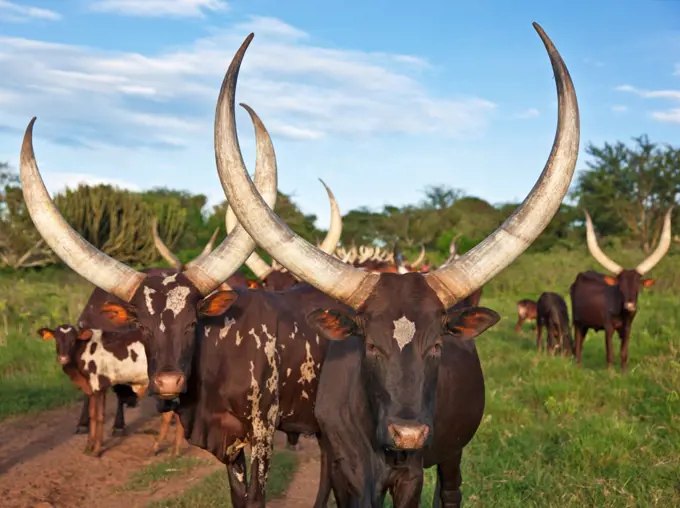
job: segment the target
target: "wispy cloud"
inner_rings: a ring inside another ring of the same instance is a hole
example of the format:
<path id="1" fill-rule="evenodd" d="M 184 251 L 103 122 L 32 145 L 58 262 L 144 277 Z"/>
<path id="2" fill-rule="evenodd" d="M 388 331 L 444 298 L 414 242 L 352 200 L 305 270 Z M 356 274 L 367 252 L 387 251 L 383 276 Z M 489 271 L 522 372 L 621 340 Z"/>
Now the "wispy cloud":
<path id="1" fill-rule="evenodd" d="M 675 108 L 665 111 L 658 111 L 652 112 L 651 117 L 661 122 L 674 123 L 680 124 L 680 108 Z"/>
<path id="2" fill-rule="evenodd" d="M 94 0 L 90 5 L 91 9 L 96 11 L 107 12 L 130 16 L 153 17 L 203 17 L 206 11 L 223 11 L 228 9 L 228 4 L 222 0 Z"/>
<path id="3" fill-rule="evenodd" d="M 147 54 L 109 51 L 96 48 L 0 36 L 3 78 L 0 84 L 0 109 L 6 124 L 23 129 L 30 116 L 37 115 L 43 119 L 38 132 L 54 139 L 58 133 L 68 132 L 71 138 L 89 146 L 100 144 L 125 147 L 158 146 L 177 149 L 190 144 L 192 139 L 210 139 L 215 100 L 227 65 L 246 34 L 253 30 L 257 34 L 241 70 L 238 100 L 253 105 L 275 136 L 300 141 L 314 141 L 329 135 L 347 137 L 390 134 L 431 135 L 454 138 L 476 135 L 485 128 L 496 107 L 493 102 L 474 96 L 440 96 L 433 93 L 419 80 L 428 69 L 428 62 L 416 56 L 333 49 L 309 43 L 308 34 L 275 18 L 252 18 L 249 22 L 230 26 L 181 48 Z"/>
<path id="4" fill-rule="evenodd" d="M 611 109 L 612 109 L 613 112 L 618 113 L 623 113 L 628 111 L 628 107 L 624 105 L 613 105 Z"/>
<path id="5" fill-rule="evenodd" d="M 615 90 L 620 91 L 633 93 L 644 98 L 667 99 L 680 101 L 680 90 L 645 90 L 636 88 L 630 85 L 622 85 L 616 87 Z"/>
<path id="6" fill-rule="evenodd" d="M 103 177 L 85 173 L 70 173 L 46 172 L 43 176 L 48 191 L 53 195 L 63 192 L 67 188 L 74 189 L 81 185 L 95 185 L 104 184 L 128 190 L 139 191 L 140 189 L 137 185 L 120 179 Z"/>
<path id="7" fill-rule="evenodd" d="M 540 111 L 536 108 L 530 108 L 523 111 L 516 115 L 517 118 L 524 119 L 535 118 L 539 116 L 540 116 Z"/>
<path id="8" fill-rule="evenodd" d="M 39 19 L 53 21 L 59 21 L 62 17 L 60 14 L 54 11 L 47 9 L 23 5 L 5 0 L 0 0 L 0 20 L 10 22 L 25 22 L 34 19 Z"/>
<path id="9" fill-rule="evenodd" d="M 589 58 L 585 58 L 583 63 L 596 67 L 604 67 L 605 64 L 601 61 L 595 59 Z"/>

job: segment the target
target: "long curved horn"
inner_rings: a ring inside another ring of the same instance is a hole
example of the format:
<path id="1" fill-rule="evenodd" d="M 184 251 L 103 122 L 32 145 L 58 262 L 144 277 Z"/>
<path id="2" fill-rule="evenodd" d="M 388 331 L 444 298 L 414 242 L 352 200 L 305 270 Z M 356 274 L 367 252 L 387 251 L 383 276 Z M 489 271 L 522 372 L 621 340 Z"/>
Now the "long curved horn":
<path id="1" fill-rule="evenodd" d="M 578 107 L 572 81 L 562 59 L 550 40 L 540 27 L 533 23 L 547 49 L 555 75 L 558 93 L 558 127 L 549 159 L 537 183 L 519 208 L 490 236 L 450 266 L 425 275 L 425 279 L 435 291 L 444 305 L 448 307 L 475 291 L 518 257 L 545 228 L 556 212 L 567 190 L 575 169 L 579 140 L 579 124 Z M 245 169 L 236 133 L 234 105 L 236 82 L 240 65 L 246 50 L 253 37 L 251 33 L 236 53 L 224 79 L 216 111 L 215 136 L 217 165 L 223 187 L 240 222 L 265 250 L 273 254 L 296 275 L 327 294 L 357 309 L 364 303 L 379 280 L 379 276 L 348 266 L 320 251 L 292 232 L 263 202 L 257 193 Z"/>
<path id="2" fill-rule="evenodd" d="M 417 259 L 410 264 L 410 267 L 413 269 L 417 268 L 424 260 L 426 255 L 426 251 L 425 247 L 421 245 L 421 250 L 419 255 Z"/>
<path id="3" fill-rule="evenodd" d="M 245 262 L 246 266 L 253 272 L 258 279 L 262 281 L 266 279 L 274 270 L 268 263 L 261 258 L 257 252 L 254 251 Z M 238 221 L 231 207 L 232 206 L 227 206 L 226 221 L 227 232 L 231 231 L 237 226 Z"/>
<path id="4" fill-rule="evenodd" d="M 325 188 L 329 198 L 331 209 L 331 222 L 327 234 L 319 248 L 323 251 L 329 254 L 333 253 L 340 239 L 342 232 L 342 218 L 339 207 L 332 192 L 322 179 L 319 178 L 319 180 Z"/>
<path id="5" fill-rule="evenodd" d="M 183 273 L 193 282 L 203 295 L 209 294 L 219 286 L 227 288 L 226 280 L 235 273 L 255 249 L 256 243 L 239 223 L 213 252 L 202 259 L 194 262 Z M 255 130 L 256 146 L 255 184 L 259 190 L 265 205 L 274 208 L 277 196 L 277 169 L 273 145 L 269 135 L 257 114 L 247 107 Z"/>
<path id="6" fill-rule="evenodd" d="M 152 221 L 152 235 L 156 249 L 163 258 L 175 269 L 179 271 L 183 269 L 183 265 L 179 259 L 167 246 L 160 237 L 158 230 L 158 222 L 157 217 L 154 217 Z"/>
<path id="7" fill-rule="evenodd" d="M 667 253 L 671 245 L 672 236 L 671 233 L 671 218 L 673 207 L 670 207 L 665 216 L 663 227 L 658 246 L 653 253 L 637 266 L 635 270 L 641 275 L 643 275 L 652 269 Z"/>
<path id="8" fill-rule="evenodd" d="M 466 297 L 490 280 L 523 253 L 547 226 L 557 212 L 572 179 L 578 155 L 580 132 L 578 104 L 572 80 L 562 58 L 550 39 L 537 23 L 533 24 L 549 55 L 555 78 L 558 100 L 558 121 L 556 133 L 549 157 L 539 179 L 523 202 L 504 223 L 482 242 L 447 266 L 425 275 L 427 281 L 447 307 Z"/>
<path id="9" fill-rule="evenodd" d="M 20 159 L 20 177 L 24 199 L 31 218 L 36 228 L 49 247 L 71 268 L 93 284 L 125 301 L 130 301 L 139 286 L 146 276 L 103 253 L 88 242 L 66 222 L 55 206 L 42 180 L 35 157 L 32 138 L 33 128 L 36 118 L 33 117 L 27 127 L 23 140 Z"/>
<path id="10" fill-rule="evenodd" d="M 617 275 L 623 271 L 623 267 L 616 263 L 603 252 L 599 246 L 591 218 L 588 212 L 584 210 L 586 226 L 586 238 L 588 249 L 595 260 L 606 269 L 616 275 Z"/>

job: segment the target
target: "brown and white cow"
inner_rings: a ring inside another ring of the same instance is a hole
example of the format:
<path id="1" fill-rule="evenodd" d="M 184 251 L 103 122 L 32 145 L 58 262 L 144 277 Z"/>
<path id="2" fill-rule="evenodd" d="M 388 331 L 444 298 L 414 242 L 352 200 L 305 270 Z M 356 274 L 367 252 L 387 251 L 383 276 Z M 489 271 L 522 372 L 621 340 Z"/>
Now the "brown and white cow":
<path id="1" fill-rule="evenodd" d="M 435 505 L 460 506 L 461 462 L 463 447 L 473 438 L 482 418 L 484 407 L 484 381 L 477 353 L 472 340 L 499 320 L 497 312 L 479 307 L 452 310 L 453 306 L 487 282 L 516 259 L 548 225 L 566 193 L 574 171 L 579 145 L 579 114 L 573 83 L 559 54 L 540 26 L 534 24 L 550 56 L 558 92 L 558 128 L 549 159 L 537 183 L 519 208 L 489 237 L 448 266 L 427 274 L 374 274 L 348 265 L 314 247 L 294 233 L 265 205 L 245 170 L 236 133 L 234 100 L 239 67 L 253 35 L 248 36 L 234 57 L 222 85 L 215 124 L 215 141 L 217 165 L 224 191 L 240 223 L 265 251 L 280 261 L 293 274 L 351 308 L 353 312 L 321 307 L 308 314 L 307 320 L 331 341 L 323 366 L 315 412 L 323 433 L 324 447 L 332 456 L 334 489 L 339 506 L 380 506 L 388 488 L 391 492 L 395 506 L 418 506 L 423 477 L 423 467 L 438 465 Z"/>
<path id="2" fill-rule="evenodd" d="M 607 275 L 594 271 L 580 272 L 570 288 L 572 315 L 576 345 L 576 362 L 580 365 L 584 339 L 589 329 L 605 331 L 606 357 L 607 367 L 611 369 L 613 361 L 612 336 L 615 330 L 621 339 L 621 370 L 625 373 L 627 366 L 629 341 L 633 321 L 637 312 L 637 303 L 639 291 L 654 284 L 654 279 L 643 278 L 667 253 L 671 244 L 671 207 L 666 213 L 659 243 L 655 251 L 633 269 L 625 269 L 606 255 L 599 247 L 590 216 L 585 211 L 587 244 L 592 257 L 613 275 Z"/>
<path id="3" fill-rule="evenodd" d="M 536 321 L 537 313 L 537 302 L 533 300 L 529 299 L 521 299 L 516 303 L 517 309 L 518 319 L 515 328 L 515 333 L 520 333 L 524 322 L 529 322 Z"/>
<path id="4" fill-rule="evenodd" d="M 105 332 L 99 329 L 83 328 L 79 329 L 70 324 L 63 324 L 53 329 L 41 328 L 37 333 L 45 340 L 55 339 L 57 361 L 74 385 L 80 389 L 90 400 L 89 407 L 89 432 L 85 453 L 91 453 L 95 456 L 100 456 L 103 440 L 103 428 L 106 394 L 108 389 L 116 385 L 125 385 L 130 387 L 137 397 L 141 397 L 148 389 L 148 376 L 146 356 L 141 333 L 137 330 L 121 332 Z M 153 449 L 156 453 L 166 434 L 169 423 L 173 416 L 173 412 L 167 412 L 162 418 L 160 434 L 154 443 Z M 181 424 L 177 426 L 173 455 L 178 455 L 184 433 Z"/>

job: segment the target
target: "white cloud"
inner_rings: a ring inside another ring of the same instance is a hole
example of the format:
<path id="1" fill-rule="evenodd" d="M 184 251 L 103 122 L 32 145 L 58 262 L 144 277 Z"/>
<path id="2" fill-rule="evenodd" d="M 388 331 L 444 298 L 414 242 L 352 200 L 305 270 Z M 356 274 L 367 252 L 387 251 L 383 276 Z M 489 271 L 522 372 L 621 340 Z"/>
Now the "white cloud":
<path id="1" fill-rule="evenodd" d="M 63 192 L 66 188 L 75 189 L 81 184 L 90 185 L 106 184 L 121 188 L 136 191 L 141 190 L 137 185 L 119 179 L 104 177 L 83 173 L 59 173 L 61 172 L 52 173 L 48 171 L 42 174 L 46 186 L 49 192 L 53 195 Z"/>
<path id="2" fill-rule="evenodd" d="M 228 4 L 222 0 L 94 0 L 90 6 L 92 10 L 115 13 L 124 15 L 148 17 L 204 17 L 204 11 L 223 11 L 228 9 Z"/>
<path id="3" fill-rule="evenodd" d="M 620 91 L 633 93 L 644 98 L 667 99 L 672 100 L 676 100 L 680 101 L 680 90 L 646 90 L 638 89 L 630 85 L 622 85 L 615 88 L 615 90 Z"/>
<path id="4" fill-rule="evenodd" d="M 516 118 L 525 119 L 534 118 L 540 116 L 540 111 L 536 108 L 530 108 L 516 115 L 518 117 Z"/>
<path id="5" fill-rule="evenodd" d="M 39 19 L 52 21 L 56 21 L 60 20 L 62 16 L 57 12 L 47 9 L 23 5 L 5 0 L 0 0 L 0 20 L 11 22 L 24 22 L 33 19 Z"/>
<path id="6" fill-rule="evenodd" d="M 70 146 L 115 146 L 177 149 L 211 138 L 215 102 L 226 67 L 246 34 L 254 30 L 257 34 L 242 65 L 237 100 L 253 106 L 276 137 L 312 143 L 328 136 L 350 138 L 389 134 L 432 135 L 448 138 L 464 138 L 482 132 L 497 106 L 479 97 L 433 95 L 419 79 L 431 66 L 418 56 L 333 49 L 309 43 L 308 34 L 277 19 L 256 17 L 247 22 L 227 27 L 184 47 L 145 53 L 117 52 L 94 47 L 52 43 L 11 37 L 0 37 L 0 60 L 4 75 L 0 85 L 0 114 L 5 125 L 23 130 L 29 118 L 35 114 L 41 118 L 36 135 Z M 249 123 L 241 122 L 242 127 L 250 129 Z"/>
<path id="7" fill-rule="evenodd" d="M 623 113 L 628 111 L 628 107 L 624 105 L 613 105 L 611 109 L 612 109 L 613 112 L 618 113 Z"/>
<path id="8" fill-rule="evenodd" d="M 595 67 L 604 67 L 604 63 L 598 60 L 589 58 L 585 58 L 584 61 L 585 64 L 591 65 Z"/>
<path id="9" fill-rule="evenodd" d="M 660 111 L 652 112 L 651 117 L 661 122 L 674 123 L 680 124 L 680 108 L 675 108 L 665 111 Z"/>

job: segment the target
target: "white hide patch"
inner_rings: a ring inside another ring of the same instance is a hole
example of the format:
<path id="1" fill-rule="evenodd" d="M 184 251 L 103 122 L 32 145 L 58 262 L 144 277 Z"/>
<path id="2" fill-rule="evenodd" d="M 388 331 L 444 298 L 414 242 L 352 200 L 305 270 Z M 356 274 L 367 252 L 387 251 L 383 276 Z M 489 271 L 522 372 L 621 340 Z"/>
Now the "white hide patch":
<path id="1" fill-rule="evenodd" d="M 162 331 L 160 332 L 164 332 L 166 328 L 164 323 L 161 318 L 160 326 L 159 324 L 159 329 Z"/>
<path id="2" fill-rule="evenodd" d="M 300 369 L 300 377 L 297 383 L 303 384 L 312 382 L 315 378 L 315 367 L 314 360 L 311 353 L 310 343 L 306 340 L 306 357 L 305 361 L 301 364 Z"/>
<path id="3" fill-rule="evenodd" d="M 292 371 L 292 369 L 291 368 L 287 368 L 286 373 L 286 377 L 289 377 Z"/>
<path id="4" fill-rule="evenodd" d="M 190 292 L 190 288 L 185 286 L 177 286 L 169 291 L 168 293 L 165 310 L 171 310 L 175 317 L 184 310 L 186 304 L 186 300 Z"/>
<path id="5" fill-rule="evenodd" d="M 165 286 L 176 281 L 176 276 L 177 278 L 178 273 L 176 273 L 172 275 L 165 278 L 162 283 Z"/>
<path id="6" fill-rule="evenodd" d="M 235 319 L 227 316 L 226 318 L 225 316 L 224 326 L 220 329 L 219 334 L 219 339 L 223 339 L 226 338 L 229 331 L 231 327 L 235 322 Z"/>
<path id="7" fill-rule="evenodd" d="M 241 331 L 237 330 L 235 338 L 235 345 L 238 346 L 241 344 L 243 338 L 240 334 L 240 332 Z"/>
<path id="8" fill-rule="evenodd" d="M 411 342 L 415 334 L 416 330 L 415 324 L 404 316 L 403 316 L 398 320 L 393 321 L 394 327 L 393 337 L 397 343 L 401 351 L 405 346 Z"/>
<path id="9" fill-rule="evenodd" d="M 256 344 L 256 348 L 259 350 L 261 346 L 261 341 L 259 335 L 254 331 L 256 330 L 252 329 L 248 332 L 255 340 Z"/>
<path id="10" fill-rule="evenodd" d="M 148 287 L 144 287 L 143 291 L 144 293 L 145 301 L 147 309 L 150 315 L 154 315 L 154 310 L 153 308 L 151 295 L 157 292 L 152 288 Z"/>
<path id="11" fill-rule="evenodd" d="M 104 348 L 101 330 L 93 330 L 93 334 L 81 357 L 86 367 L 92 360 L 96 366 L 96 373 L 89 375 L 89 383 L 93 391 L 100 391 L 99 376 L 106 376 L 112 384 L 126 384 L 135 385 L 139 387 L 148 385 L 147 360 L 144 347 L 141 342 L 133 342 L 127 346 L 128 355 L 124 360 L 120 360 Z M 90 353 L 92 342 L 97 344 L 94 354 Z M 136 361 L 132 361 L 132 352 L 137 353 Z"/>

